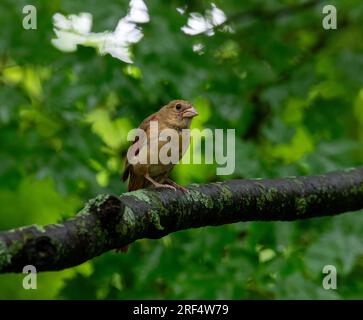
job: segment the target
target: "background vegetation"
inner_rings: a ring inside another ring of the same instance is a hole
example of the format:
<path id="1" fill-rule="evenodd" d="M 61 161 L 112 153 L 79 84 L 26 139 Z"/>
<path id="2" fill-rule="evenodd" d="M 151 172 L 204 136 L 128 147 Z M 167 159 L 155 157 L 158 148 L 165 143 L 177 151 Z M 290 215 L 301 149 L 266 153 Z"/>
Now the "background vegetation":
<path id="1" fill-rule="evenodd" d="M 95 49 L 79 46 L 76 52 L 64 53 L 52 46 L 53 30 L 52 17 L 55 13 L 74 14 L 89 12 L 93 15 L 93 31 L 113 30 L 120 18 L 126 15 L 129 2 L 120 0 L 97 1 L 93 0 L 29 1 L 38 8 L 38 30 L 23 30 L 22 25 L 24 0 L 1 0 L 0 9 L 0 230 L 26 225 L 54 223 L 74 215 L 86 200 L 100 193 L 109 192 L 119 194 L 126 190 L 119 178 L 127 145 L 126 132 L 171 99 L 180 98 L 192 101 L 200 113 L 194 126 L 201 128 L 235 128 L 238 138 L 236 142 L 236 170 L 232 176 L 216 177 L 213 165 L 179 165 L 174 171 L 174 178 L 181 184 L 209 182 L 224 179 L 316 174 L 363 164 L 363 4 L 361 0 L 328 1 L 338 9 L 338 30 L 325 31 L 321 26 L 323 1 L 304 9 L 294 10 L 280 9 L 304 3 L 298 0 L 214 1 L 227 15 L 229 28 L 219 27 L 212 37 L 205 34 L 190 36 L 180 31 L 190 12 L 203 12 L 210 7 L 210 1 L 147 1 L 151 21 L 143 26 L 144 38 L 132 48 L 134 64 L 127 64 L 108 55 L 100 56 Z M 179 232 L 159 240 L 142 240 L 132 245 L 127 255 L 110 252 L 78 267 L 59 272 L 46 273 L 38 275 L 38 289 L 26 291 L 22 287 L 22 275 L 0 275 L 0 298 L 101 299 L 150 298 L 316 299 L 363 298 L 363 212 L 338 217 L 280 223 L 244 223 Z M 338 290 L 322 290 L 322 267 L 328 264 L 336 265 L 338 272 Z M 187 8 L 183 16 L 175 8 Z M 195 44 L 201 50 L 193 52 Z"/>

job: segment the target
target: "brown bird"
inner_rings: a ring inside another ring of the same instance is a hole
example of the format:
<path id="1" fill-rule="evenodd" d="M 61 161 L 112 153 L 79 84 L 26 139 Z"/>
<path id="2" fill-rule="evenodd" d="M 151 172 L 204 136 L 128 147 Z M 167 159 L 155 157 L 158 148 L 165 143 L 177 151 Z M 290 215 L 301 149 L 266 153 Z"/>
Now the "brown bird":
<path id="1" fill-rule="evenodd" d="M 150 186 L 184 190 L 186 189 L 178 185 L 168 177 L 175 163 L 180 160 L 190 144 L 190 137 L 187 131 L 181 131 L 184 129 L 189 129 L 193 117 L 199 115 L 192 104 L 183 100 L 175 100 L 164 106 L 157 112 L 153 114 L 144 120 L 139 127 L 146 133 L 146 139 L 142 139 L 136 138 L 128 151 L 128 157 L 137 156 L 143 152 L 147 153 L 147 159 L 146 163 L 140 163 L 132 164 L 126 159 L 125 169 L 123 175 L 123 182 L 129 177 L 128 191 L 136 190 Z M 177 159 L 173 159 L 172 163 L 162 163 L 159 158 L 159 153 L 162 147 L 172 139 L 168 140 L 160 141 L 160 133 L 165 129 L 173 129 L 178 136 L 177 142 L 178 146 L 171 146 L 178 151 L 177 155 Z M 151 120 L 157 122 L 159 135 L 154 135 L 150 136 L 150 124 Z M 157 163 L 153 163 L 149 160 L 156 156 Z M 152 148 L 153 143 L 158 148 Z"/>
<path id="2" fill-rule="evenodd" d="M 179 189 L 186 191 L 184 187 L 180 186 L 170 179 L 169 175 L 175 163 L 180 160 L 190 144 L 190 136 L 188 131 L 181 131 L 184 129 L 189 129 L 193 117 L 199 115 L 192 104 L 183 100 L 174 100 L 164 106 L 157 112 L 149 116 L 140 124 L 139 129 L 142 129 L 146 134 L 144 139 L 136 137 L 132 144 L 128 150 L 124 172 L 122 178 L 125 182 L 129 177 L 128 191 L 132 191 L 151 186 L 158 188 L 169 188 L 174 190 Z M 177 159 L 173 159 L 172 163 L 163 164 L 159 158 L 159 153 L 161 149 L 170 140 L 164 140 L 160 141 L 160 133 L 165 129 L 173 129 L 177 137 L 176 142 L 178 146 L 170 144 L 172 148 L 177 148 Z M 127 160 L 142 153 L 146 151 L 147 157 L 146 163 L 138 163 L 132 164 Z M 158 125 L 158 135 L 151 135 L 150 124 L 151 121 L 155 121 Z M 118 252 L 127 252 L 128 247 L 127 245 L 115 250 Z M 158 160 L 155 164 L 150 161 L 154 155 Z M 156 148 L 152 148 L 151 145 L 154 141 Z"/>

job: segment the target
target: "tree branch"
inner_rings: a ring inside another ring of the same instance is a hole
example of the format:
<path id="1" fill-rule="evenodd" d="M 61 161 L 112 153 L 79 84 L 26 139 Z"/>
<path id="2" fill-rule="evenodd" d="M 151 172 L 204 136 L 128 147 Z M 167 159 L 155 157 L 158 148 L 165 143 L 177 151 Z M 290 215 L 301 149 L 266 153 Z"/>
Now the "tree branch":
<path id="1" fill-rule="evenodd" d="M 243 221 L 273 221 L 280 220 L 287 221 L 325 216 L 331 216 L 345 212 L 363 209 L 363 167 L 318 176 L 294 177 L 280 179 L 248 180 L 236 180 L 200 185 L 192 185 L 187 192 L 155 189 L 145 189 L 123 194 L 119 197 L 112 195 L 101 195 L 89 201 L 77 215 L 61 224 L 53 224 L 43 227 L 31 226 L 0 232 L 0 272 L 21 272 L 25 265 L 34 265 L 38 271 L 59 270 L 77 265 L 105 252 L 131 243 L 142 238 L 160 238 L 170 233 L 185 229 L 207 226 L 215 226 Z"/>

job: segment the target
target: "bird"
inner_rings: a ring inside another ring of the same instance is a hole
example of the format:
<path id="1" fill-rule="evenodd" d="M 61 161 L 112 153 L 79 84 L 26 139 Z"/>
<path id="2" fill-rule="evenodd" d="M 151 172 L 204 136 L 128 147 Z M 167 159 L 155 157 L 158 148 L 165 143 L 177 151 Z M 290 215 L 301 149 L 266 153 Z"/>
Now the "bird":
<path id="1" fill-rule="evenodd" d="M 170 179 L 169 175 L 175 164 L 174 162 L 166 164 L 161 162 L 158 155 L 160 150 L 169 140 L 160 141 L 160 136 L 150 136 L 150 121 L 156 121 L 158 125 L 158 132 L 162 132 L 165 129 L 174 129 L 178 136 L 178 146 L 172 146 L 177 147 L 178 152 L 176 162 L 182 158 L 190 143 L 190 136 L 188 131 L 183 129 L 189 129 L 193 118 L 199 114 L 190 102 L 183 100 L 173 100 L 156 112 L 148 117 L 140 124 L 139 129 L 143 130 L 146 134 L 147 139 L 141 139 L 137 136 L 128 150 L 124 172 L 122 178 L 125 182 L 129 177 L 128 191 L 132 191 L 152 186 L 158 188 L 167 188 L 175 190 L 179 189 L 184 191 L 187 190 Z M 141 163 L 131 164 L 127 158 L 138 155 L 143 151 L 147 152 L 147 159 L 146 163 Z M 153 164 L 150 160 L 156 151 L 158 162 Z M 150 147 L 154 139 L 157 149 Z"/>
<path id="2" fill-rule="evenodd" d="M 176 161 L 182 158 L 190 143 L 190 136 L 189 131 L 183 129 L 189 129 L 193 118 L 197 116 L 198 112 L 190 102 L 183 100 L 173 100 L 164 106 L 158 111 L 142 121 L 138 128 L 144 131 L 146 134 L 144 139 L 137 136 L 132 143 L 128 150 L 122 179 L 124 182 L 129 178 L 128 187 L 129 192 L 148 187 L 161 188 L 166 188 L 174 190 L 178 189 L 185 192 L 187 189 L 179 185 L 170 178 L 169 175 L 175 164 L 174 162 L 165 164 L 160 161 L 159 156 L 160 149 L 169 141 L 165 140 L 160 141 L 160 136 L 155 136 L 151 135 L 150 124 L 152 121 L 156 121 L 158 125 L 158 131 L 159 133 L 166 129 L 174 129 L 177 135 L 178 152 Z M 147 159 L 146 163 L 138 163 L 134 164 L 130 163 L 128 158 L 139 155 L 143 151 L 147 151 Z M 157 152 L 158 160 L 155 164 L 150 161 L 153 152 Z M 118 252 L 128 252 L 128 245 L 127 245 L 115 250 Z M 156 141 L 157 151 L 150 147 L 152 140 Z"/>

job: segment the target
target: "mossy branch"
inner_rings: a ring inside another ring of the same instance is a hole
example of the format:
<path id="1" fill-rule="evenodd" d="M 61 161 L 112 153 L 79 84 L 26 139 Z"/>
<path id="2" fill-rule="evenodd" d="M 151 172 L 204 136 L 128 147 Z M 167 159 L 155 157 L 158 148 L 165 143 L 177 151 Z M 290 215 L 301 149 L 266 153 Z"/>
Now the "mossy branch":
<path id="1" fill-rule="evenodd" d="M 279 179 L 249 180 L 238 180 L 190 186 L 187 192 L 156 189 L 143 189 L 118 196 L 110 195 L 101 195 L 89 201 L 86 205 L 75 217 L 60 224 L 53 224 L 42 227 L 31 226 L 0 232 L 0 272 L 21 272 L 25 265 L 34 265 L 38 271 L 59 270 L 77 265 L 112 249 L 124 246 L 142 238 L 160 238 L 170 233 L 185 229 L 207 226 L 215 226 L 243 221 L 269 221 L 280 220 L 287 221 L 332 215 L 363 209 L 363 167 L 318 176 L 294 177 Z"/>

